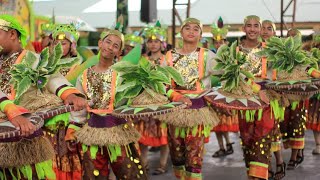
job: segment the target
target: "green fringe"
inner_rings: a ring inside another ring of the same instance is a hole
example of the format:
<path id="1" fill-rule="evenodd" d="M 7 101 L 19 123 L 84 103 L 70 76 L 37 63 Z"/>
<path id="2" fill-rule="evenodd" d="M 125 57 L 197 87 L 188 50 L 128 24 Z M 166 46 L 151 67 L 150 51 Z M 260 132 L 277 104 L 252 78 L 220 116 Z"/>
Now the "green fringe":
<path id="1" fill-rule="evenodd" d="M 69 124 L 70 113 L 63 113 L 65 114 L 61 114 L 49 119 L 50 120 L 46 120 L 46 122 L 45 127 L 50 130 L 54 132 L 59 128 L 59 124 L 61 128 L 61 125 L 66 126 Z"/>
<path id="2" fill-rule="evenodd" d="M 121 150 L 121 146 L 119 145 L 108 145 L 107 148 L 109 155 L 111 163 L 116 161 L 118 156 L 119 157 L 122 155 Z"/>
<path id="3" fill-rule="evenodd" d="M 283 121 L 284 119 L 285 107 L 281 107 L 279 104 L 278 100 L 272 100 L 271 102 L 270 100 L 271 109 L 273 113 L 271 113 L 271 117 L 272 119 L 272 114 L 273 114 L 276 120 Z"/>
<path id="4" fill-rule="evenodd" d="M 185 138 L 189 133 L 190 135 L 190 131 L 191 131 L 191 135 L 195 137 L 198 133 L 199 138 L 202 134 L 206 137 L 209 137 L 211 132 L 212 126 L 210 125 L 204 125 L 204 127 L 202 131 L 200 133 L 199 130 L 198 125 L 191 128 L 189 127 L 176 127 L 175 130 L 175 136 L 176 138 L 180 137 L 181 138 Z"/>
<path id="5" fill-rule="evenodd" d="M 291 103 L 291 110 L 295 110 L 298 106 L 299 102 L 297 101 L 295 101 Z"/>
<path id="6" fill-rule="evenodd" d="M 256 110 L 246 110 L 245 112 L 245 116 L 246 122 L 254 122 L 255 118 Z"/>
<path id="7" fill-rule="evenodd" d="M 52 164 L 52 160 L 48 160 L 48 161 L 41 162 L 36 164 L 35 165 L 36 172 L 38 179 L 52 179 L 50 180 L 56 179 L 56 176 L 54 170 L 53 172 Z M 9 168 L 10 175 L 13 180 L 19 180 L 23 178 L 24 179 L 32 180 L 32 178 L 33 174 L 31 165 L 26 165 L 21 167 L 15 168 Z M 0 180 L 7 180 L 5 169 L 2 170 L 4 171 L 0 171 Z M 16 171 L 16 177 L 14 171 Z"/>
<path id="8" fill-rule="evenodd" d="M 92 145 L 94 146 L 90 146 L 90 156 L 92 159 L 96 159 L 96 157 L 99 147 L 96 145 Z"/>
<path id="9" fill-rule="evenodd" d="M 121 145 L 110 145 L 106 146 L 108 154 L 110 158 L 111 163 L 114 162 L 116 162 L 117 158 L 122 156 Z M 82 145 L 82 149 L 84 153 L 87 152 L 90 147 L 90 156 L 92 159 L 96 159 L 96 156 L 98 152 L 99 148 L 98 146 L 94 145 L 89 147 L 85 145 Z M 130 157 L 131 153 L 132 155 L 129 145 L 128 145 L 126 146 L 125 147 L 127 157 Z M 101 149 L 101 154 L 104 154 L 102 153 L 103 151 L 101 147 Z"/>
<path id="10" fill-rule="evenodd" d="M 263 109 L 259 109 L 258 112 L 258 120 L 260 121 L 262 119 Z"/>
<path id="11" fill-rule="evenodd" d="M 242 120 L 244 118 L 243 114 L 243 110 L 240 110 L 240 115 Z"/>
<path id="12" fill-rule="evenodd" d="M 55 173 L 52 168 L 52 160 L 47 160 L 49 161 L 42 162 L 35 164 L 37 175 L 39 180 L 40 179 L 55 179 L 56 176 Z"/>

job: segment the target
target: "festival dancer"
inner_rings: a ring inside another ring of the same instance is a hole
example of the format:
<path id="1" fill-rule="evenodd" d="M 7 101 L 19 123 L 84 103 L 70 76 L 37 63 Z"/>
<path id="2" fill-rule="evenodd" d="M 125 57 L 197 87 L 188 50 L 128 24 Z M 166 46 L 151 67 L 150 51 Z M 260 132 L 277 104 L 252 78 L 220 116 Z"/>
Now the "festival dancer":
<path id="1" fill-rule="evenodd" d="M 203 98 L 198 96 L 206 90 L 211 88 L 210 75 L 215 64 L 215 54 L 210 50 L 198 47 L 198 44 L 201 38 L 202 32 L 202 24 L 198 19 L 192 18 L 187 18 L 183 23 L 181 27 L 181 34 L 183 41 L 183 45 L 181 49 L 173 49 L 166 54 L 166 60 L 163 65 L 171 66 L 174 68 L 181 74 L 185 82 L 185 86 L 180 86 L 173 84 L 171 88 L 168 92 L 168 96 L 174 101 L 179 101 L 192 102 L 193 105 L 176 113 L 169 113 L 160 118 L 160 120 L 168 123 L 168 138 L 171 158 L 173 165 L 174 173 L 177 178 L 189 180 L 202 179 L 202 168 L 204 144 L 205 137 L 208 137 L 213 126 L 217 125 L 218 121 L 218 118 L 215 112 L 210 110 Z"/>
<path id="2" fill-rule="evenodd" d="M 1 68 L 1 91 L 7 94 L 10 100 L 14 100 L 17 98 L 15 94 L 20 92 L 19 87 L 13 86 L 9 83 L 13 78 L 9 71 L 11 71 L 15 65 L 31 60 L 27 55 L 33 52 L 28 52 L 22 48 L 26 45 L 27 33 L 15 18 L 9 15 L 0 15 L 0 42 L 1 50 L 0 54 Z M 15 177 L 19 179 L 29 179 L 33 178 L 44 179 L 46 178 L 51 179 L 55 179 L 55 175 L 52 168 L 52 161 L 53 149 L 48 140 L 40 132 L 40 136 L 27 140 L 27 139 L 20 141 L 18 145 L 21 150 L 16 150 L 16 152 L 25 153 L 15 159 L 21 162 L 21 167 L 13 167 L 9 169 L 1 168 L 1 172 L 6 172 L 4 176 L 10 179 Z M 81 93 L 70 85 L 66 79 L 58 73 L 50 76 L 45 86 L 51 97 L 52 96 L 59 96 L 56 98 L 62 99 L 66 105 L 73 104 L 76 110 L 81 110 L 86 106 L 86 102 Z M 32 98 L 38 99 L 41 97 L 35 97 L 27 96 L 26 99 L 22 98 L 18 102 L 29 109 L 28 106 L 34 102 Z M 12 156 L 19 155 L 7 148 L 8 152 L 14 153 L 7 156 Z M 24 127 L 29 127 L 29 131 L 33 130 L 27 123 Z M 39 58 L 37 58 L 35 62 L 39 62 Z M 1 155 L 5 155 L 2 151 Z M 36 57 L 38 56 L 34 55 L 32 56 Z M 28 103 L 22 103 L 30 101 Z M 39 81 L 38 83 L 43 83 Z"/>
<path id="3" fill-rule="evenodd" d="M 120 25 L 118 23 L 116 29 L 111 29 L 102 33 L 98 44 L 100 50 L 97 56 L 97 61 L 91 62 L 87 61 L 78 67 L 67 76 L 70 78 L 77 78 L 76 87 L 86 94 L 90 101 L 88 109 L 80 113 L 72 113 L 71 118 L 74 125 L 69 130 L 70 134 L 76 134 L 73 138 L 82 144 L 84 155 L 83 165 L 84 173 L 83 179 L 106 179 L 109 175 L 109 166 L 111 166 L 113 172 L 118 179 L 147 179 L 145 171 L 141 164 L 140 158 L 135 143 L 140 138 L 139 134 L 134 127 L 132 123 L 124 119 L 117 118 L 111 115 L 116 106 L 115 104 L 116 92 L 117 73 L 110 68 L 115 63 L 115 59 L 119 57 L 124 47 L 124 35 L 118 30 Z M 82 129 L 78 127 L 75 124 L 83 125 Z M 79 77 L 79 72 L 82 72 Z"/>
<path id="4" fill-rule="evenodd" d="M 167 137 L 167 127 L 166 123 L 163 123 L 154 117 L 148 117 L 147 119 L 139 120 L 136 125 L 137 130 L 139 131 L 142 136 L 139 142 L 141 153 L 141 159 L 143 164 L 147 170 L 149 169 L 148 164 L 148 146 L 155 147 L 160 147 L 160 162 L 159 167 L 151 174 L 155 175 L 159 175 L 167 172 L 167 163 L 169 152 L 168 142 Z M 147 49 L 147 53 L 145 57 L 154 64 L 160 65 L 164 61 L 165 57 L 163 53 L 165 52 L 165 43 L 167 34 L 165 29 L 161 27 L 160 21 L 157 21 L 156 25 L 152 27 L 148 27 L 146 30 L 145 35 Z"/>
<path id="5" fill-rule="evenodd" d="M 234 152 L 232 144 L 235 144 L 230 141 L 229 132 L 237 132 L 239 131 L 238 120 L 238 116 L 232 116 L 224 114 L 220 112 L 218 112 L 219 118 L 220 116 L 220 121 L 218 125 L 211 130 L 215 132 L 218 141 L 219 149 L 211 156 L 215 158 L 220 157 L 232 154 Z M 223 44 L 228 44 L 228 42 L 226 38 L 227 36 L 229 26 L 225 26 L 221 17 L 219 17 L 218 21 L 212 25 L 212 27 L 211 32 L 213 36 L 212 39 L 214 46 L 213 52 L 216 53 L 220 46 L 225 45 Z M 214 77 L 212 77 L 212 86 L 217 83 L 217 79 Z M 224 147 L 223 138 L 225 139 L 226 143 L 226 148 Z"/>

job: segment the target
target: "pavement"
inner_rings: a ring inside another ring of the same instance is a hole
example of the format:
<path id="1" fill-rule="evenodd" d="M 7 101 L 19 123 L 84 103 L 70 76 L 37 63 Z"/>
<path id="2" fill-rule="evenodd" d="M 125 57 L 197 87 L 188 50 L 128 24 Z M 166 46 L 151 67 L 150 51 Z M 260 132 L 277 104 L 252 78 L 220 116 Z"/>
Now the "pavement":
<path id="1" fill-rule="evenodd" d="M 239 135 L 236 133 L 230 133 L 230 137 L 232 142 L 236 142 L 233 146 L 235 151 L 233 154 L 220 158 L 211 158 L 212 154 L 218 149 L 217 139 L 216 141 L 215 133 L 211 133 L 210 142 L 205 146 L 206 150 L 204 157 L 203 168 L 202 168 L 204 180 L 246 180 L 247 178 L 245 166 L 243 159 L 242 151 L 240 147 L 239 140 Z M 312 151 L 315 147 L 314 137 L 312 131 L 306 131 L 306 144 L 304 152 L 305 157 L 303 163 L 296 169 L 292 171 L 286 171 L 286 177 L 282 180 L 320 180 L 320 155 L 316 156 L 312 155 Z M 158 167 L 159 157 L 159 152 L 149 152 L 148 159 L 149 157 L 149 165 L 150 169 L 149 176 L 150 180 L 176 180 L 172 172 L 171 163 L 169 159 L 168 172 L 164 174 L 155 176 L 151 175 L 152 171 Z M 283 150 L 284 160 L 287 164 L 290 158 L 291 150 Z"/>

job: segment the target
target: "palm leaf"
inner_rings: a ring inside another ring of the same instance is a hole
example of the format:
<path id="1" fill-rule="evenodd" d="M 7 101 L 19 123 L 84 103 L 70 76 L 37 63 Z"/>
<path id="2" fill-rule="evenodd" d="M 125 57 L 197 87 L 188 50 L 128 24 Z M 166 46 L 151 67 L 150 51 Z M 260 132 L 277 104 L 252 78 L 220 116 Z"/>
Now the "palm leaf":
<path id="1" fill-rule="evenodd" d="M 60 60 L 58 64 L 58 66 L 59 64 L 61 68 L 70 68 L 74 65 L 78 63 L 79 63 L 80 59 L 76 57 L 77 58 L 65 58 Z"/>
<path id="2" fill-rule="evenodd" d="M 125 91 L 125 90 L 134 86 L 136 86 L 137 82 L 135 81 L 130 81 L 130 82 L 122 84 L 122 85 L 116 87 L 116 91 L 119 92 Z"/>
<path id="3" fill-rule="evenodd" d="M 167 84 L 170 84 L 170 79 L 163 73 L 159 71 L 155 70 L 151 70 L 149 74 L 150 80 L 157 80 Z"/>
<path id="4" fill-rule="evenodd" d="M 137 96 L 141 92 L 142 88 L 142 86 L 135 86 L 128 88 L 125 92 L 124 97 L 129 98 L 133 98 Z"/>
<path id="5" fill-rule="evenodd" d="M 39 63 L 38 68 L 42 68 L 48 65 L 49 57 L 49 49 L 48 47 L 43 50 L 42 51 L 40 55 L 40 59 Z"/>
<path id="6" fill-rule="evenodd" d="M 19 83 L 16 90 L 16 97 L 15 97 L 18 101 L 21 96 L 23 94 L 30 88 L 31 84 L 31 80 L 30 78 L 26 76 L 26 77 L 23 78 Z"/>
<path id="7" fill-rule="evenodd" d="M 37 59 L 37 58 L 34 53 L 33 53 L 29 51 L 28 51 L 22 63 L 20 64 L 24 64 L 28 67 L 32 67 L 35 62 Z"/>
<path id="8" fill-rule="evenodd" d="M 171 77 L 174 81 L 175 82 L 180 86 L 183 86 L 185 83 L 180 73 L 176 71 L 173 67 L 169 66 L 165 66 L 167 67 L 164 67 L 169 73 Z"/>
<path id="9" fill-rule="evenodd" d="M 134 72 L 138 70 L 138 66 L 131 63 L 132 62 L 126 61 L 121 61 L 111 66 L 111 70 L 112 69 L 118 72 L 123 72 L 125 73 Z"/>

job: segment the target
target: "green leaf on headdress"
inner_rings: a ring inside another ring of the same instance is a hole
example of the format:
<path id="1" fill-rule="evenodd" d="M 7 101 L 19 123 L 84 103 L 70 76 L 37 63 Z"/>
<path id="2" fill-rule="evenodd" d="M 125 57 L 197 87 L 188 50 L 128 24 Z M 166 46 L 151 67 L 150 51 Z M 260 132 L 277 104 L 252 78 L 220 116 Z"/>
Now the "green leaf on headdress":
<path id="1" fill-rule="evenodd" d="M 157 27 L 161 28 L 161 25 L 159 20 L 158 20 L 155 25 L 155 27 Z"/>
<path id="2" fill-rule="evenodd" d="M 127 61 L 132 63 L 133 64 L 138 64 L 141 56 L 141 45 L 139 44 L 137 44 L 127 55 L 123 57 L 121 61 Z"/>

